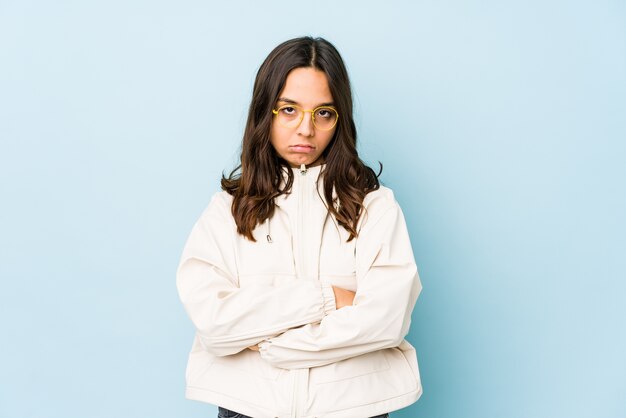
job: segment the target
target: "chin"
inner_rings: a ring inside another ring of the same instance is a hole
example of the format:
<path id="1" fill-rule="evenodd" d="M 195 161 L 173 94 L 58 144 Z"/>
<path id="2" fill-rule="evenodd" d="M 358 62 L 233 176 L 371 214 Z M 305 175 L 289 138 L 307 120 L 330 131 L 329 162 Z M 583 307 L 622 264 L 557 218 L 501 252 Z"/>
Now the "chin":
<path id="1" fill-rule="evenodd" d="M 317 162 L 321 158 L 321 154 L 317 155 L 292 155 L 294 154 L 286 156 L 281 156 L 283 160 L 285 160 L 290 166 L 295 167 L 299 167 L 303 164 L 307 165 L 307 166 Z"/>

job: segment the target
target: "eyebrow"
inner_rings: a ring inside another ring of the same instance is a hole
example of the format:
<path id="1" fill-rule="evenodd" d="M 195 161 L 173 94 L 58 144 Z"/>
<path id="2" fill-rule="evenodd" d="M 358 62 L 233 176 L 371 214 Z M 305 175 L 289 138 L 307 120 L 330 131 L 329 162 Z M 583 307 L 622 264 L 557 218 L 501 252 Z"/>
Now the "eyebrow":
<path id="1" fill-rule="evenodd" d="M 277 100 L 280 101 L 285 102 L 291 104 L 300 105 L 298 102 L 288 98 L 282 97 Z M 314 107 L 330 106 L 334 106 L 334 102 L 327 102 L 325 103 L 318 104 L 317 106 Z"/>

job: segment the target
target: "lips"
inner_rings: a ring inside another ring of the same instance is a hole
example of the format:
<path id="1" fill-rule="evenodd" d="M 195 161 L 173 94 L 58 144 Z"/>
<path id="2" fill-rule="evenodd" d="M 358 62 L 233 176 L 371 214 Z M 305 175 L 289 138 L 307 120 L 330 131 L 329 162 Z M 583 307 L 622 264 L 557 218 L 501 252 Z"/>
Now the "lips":
<path id="1" fill-rule="evenodd" d="M 298 144 L 290 146 L 289 147 L 292 152 L 294 152 L 309 153 L 316 149 L 315 148 L 315 147 L 311 145 L 307 144 Z"/>

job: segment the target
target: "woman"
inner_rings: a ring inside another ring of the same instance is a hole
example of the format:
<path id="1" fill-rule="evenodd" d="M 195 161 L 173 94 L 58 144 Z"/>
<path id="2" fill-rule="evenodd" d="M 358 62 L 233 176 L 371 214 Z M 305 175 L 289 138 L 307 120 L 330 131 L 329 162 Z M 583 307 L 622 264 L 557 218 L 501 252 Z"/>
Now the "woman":
<path id="1" fill-rule="evenodd" d="M 242 145 L 241 164 L 227 177 L 222 177 L 222 191 L 215 194 L 193 228 L 184 249 L 177 272 L 177 286 L 181 300 L 197 331 L 187 366 L 187 398 L 219 405 L 219 417 L 380 417 L 415 402 L 422 393 L 415 351 L 404 338 L 408 332 L 413 308 L 421 287 L 403 214 L 390 189 L 380 185 L 376 173 L 358 158 L 350 85 L 345 65 L 334 46 L 322 38 L 303 37 L 286 41 L 272 50 L 257 73 Z"/>

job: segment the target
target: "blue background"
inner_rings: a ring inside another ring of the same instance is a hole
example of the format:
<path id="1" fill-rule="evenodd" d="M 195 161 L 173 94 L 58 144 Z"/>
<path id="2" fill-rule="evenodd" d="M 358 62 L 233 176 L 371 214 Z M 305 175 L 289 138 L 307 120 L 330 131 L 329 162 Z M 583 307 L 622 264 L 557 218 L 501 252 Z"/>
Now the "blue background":
<path id="1" fill-rule="evenodd" d="M 219 185 L 219 176 L 235 166 L 254 76 L 264 57 L 281 41 L 301 35 L 324 36 L 336 45 L 347 63 L 354 89 L 360 155 L 369 163 L 384 162 L 382 182 L 394 190 L 407 219 L 424 290 L 415 308 L 409 341 L 417 347 L 424 387 L 422 399 L 393 417 L 455 418 L 460 417 L 626 417 L 626 312 L 623 301 L 626 288 L 626 145 L 626 4 L 621 1 L 479 1 L 351 2 L 55 1 L 1 0 L 0 5 L 0 418 L 215 417 L 215 407 L 184 399 L 184 369 L 194 333 L 175 289 L 175 271 L 187 234 Z"/>

